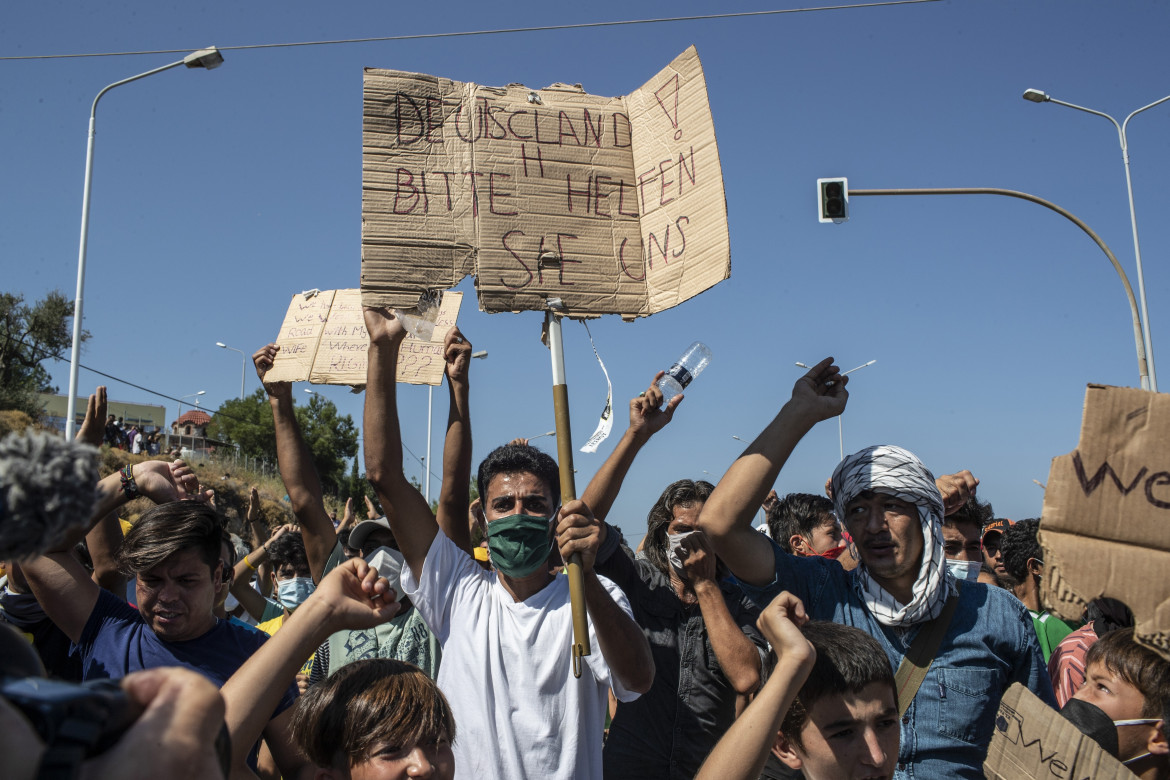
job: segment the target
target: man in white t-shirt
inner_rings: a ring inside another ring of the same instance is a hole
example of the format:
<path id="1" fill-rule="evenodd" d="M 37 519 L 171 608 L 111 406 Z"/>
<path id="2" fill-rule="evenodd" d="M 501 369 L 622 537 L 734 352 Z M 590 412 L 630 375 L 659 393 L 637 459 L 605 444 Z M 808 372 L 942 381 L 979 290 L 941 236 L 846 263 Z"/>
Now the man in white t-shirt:
<path id="1" fill-rule="evenodd" d="M 403 474 L 401 438 L 396 407 L 396 363 L 404 332 L 399 321 L 384 310 L 365 309 L 370 340 L 364 426 L 366 475 L 385 508 L 406 563 L 401 584 L 443 646 L 443 658 L 437 681 L 452 706 L 458 730 L 455 751 L 457 778 L 596 778 L 602 778 L 602 731 L 609 688 L 621 701 L 631 701 L 650 688 L 655 670 L 649 647 L 620 588 L 592 571 L 602 528 L 584 503 L 576 500 L 559 507 L 558 469 L 550 456 L 526 445 L 509 445 L 493 451 L 480 466 L 478 478 L 494 571 L 487 571 L 441 532 L 424 498 Z M 583 563 L 591 654 L 583 659 L 581 677 L 574 678 L 571 658 L 572 626 L 567 577 L 551 575 L 547 561 L 552 550 L 554 521 L 556 542 L 563 557 L 579 552 Z M 466 382 L 470 352 L 457 328 L 451 330 L 444 347 L 448 382 Z"/>

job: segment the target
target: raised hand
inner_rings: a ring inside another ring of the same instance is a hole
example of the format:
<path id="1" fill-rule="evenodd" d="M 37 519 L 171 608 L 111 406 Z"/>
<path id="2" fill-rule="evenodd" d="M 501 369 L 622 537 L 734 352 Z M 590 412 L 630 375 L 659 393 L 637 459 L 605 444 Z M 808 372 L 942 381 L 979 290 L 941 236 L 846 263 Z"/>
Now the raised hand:
<path id="1" fill-rule="evenodd" d="M 472 351 L 472 345 L 463 335 L 456 325 L 447 334 L 444 345 L 445 372 L 449 382 L 467 382 Z"/>
<path id="2" fill-rule="evenodd" d="M 783 591 L 761 612 L 757 622 L 758 628 L 774 649 L 778 659 L 789 659 L 793 661 L 807 661 L 811 666 L 811 662 L 816 656 L 816 651 L 799 630 L 809 619 L 799 598 L 787 591 Z"/>
<path id="3" fill-rule="evenodd" d="M 961 508 L 976 492 L 979 481 L 969 470 L 963 470 L 954 474 L 942 476 L 936 479 L 936 484 L 942 497 L 944 506 L 944 514 L 949 515 Z"/>
<path id="4" fill-rule="evenodd" d="M 94 394 L 89 395 L 85 418 L 76 435 L 76 440 L 100 448 L 104 438 L 107 409 L 107 387 L 98 385 Z"/>
<path id="5" fill-rule="evenodd" d="M 291 393 L 292 387 L 291 382 L 265 382 L 266 373 L 273 367 L 275 358 L 280 347 L 274 343 L 270 343 L 255 352 L 252 357 L 256 372 L 266 392 L 272 397 L 279 397 L 291 399 Z"/>
<path id="6" fill-rule="evenodd" d="M 390 311 L 384 308 L 363 307 L 363 313 L 365 325 L 370 337 L 371 343 L 388 344 L 402 341 L 406 337 L 406 332 L 400 320 Z"/>
<path id="7" fill-rule="evenodd" d="M 261 501 L 256 487 L 252 486 L 249 493 L 249 497 L 246 518 L 249 523 L 257 522 L 260 518 L 260 511 Z"/>
<path id="8" fill-rule="evenodd" d="M 716 556 L 705 534 L 701 530 L 687 536 L 681 543 L 679 555 L 688 579 L 693 584 L 701 581 L 714 580 L 716 576 Z"/>
<path id="9" fill-rule="evenodd" d="M 660 370 L 655 376 L 648 389 L 630 401 L 629 414 L 629 430 L 636 436 L 645 440 L 663 428 L 672 420 L 675 410 L 685 397 L 681 394 L 675 395 L 662 409 L 663 395 L 656 383 L 666 374 Z"/>
<path id="10" fill-rule="evenodd" d="M 849 377 L 841 375 L 839 367 L 833 364 L 833 359 L 829 356 L 814 366 L 795 383 L 790 402 L 796 404 L 803 413 L 811 417 L 815 423 L 841 414 L 845 409 L 848 396 L 845 386 Z"/>
<path id="11" fill-rule="evenodd" d="M 159 461 L 147 461 L 133 465 L 133 473 L 139 493 L 157 504 L 189 499 L 209 501 L 212 494 L 212 490 L 200 490 L 198 478 L 186 463 L 180 459 L 170 463 Z"/>
<path id="12" fill-rule="evenodd" d="M 571 555 L 579 553 L 581 557 L 582 568 L 585 573 L 592 571 L 597 552 L 601 539 L 601 524 L 594 516 L 590 508 L 582 500 L 573 500 L 564 504 L 559 511 L 556 532 L 556 539 L 562 559 L 567 562 Z"/>
<path id="13" fill-rule="evenodd" d="M 385 578 L 379 576 L 378 571 L 368 565 L 361 557 L 350 559 L 339 565 L 322 580 L 310 598 L 327 607 L 330 627 L 335 630 L 370 628 L 390 620 L 399 612 L 401 606 L 397 600 L 397 595 Z"/>

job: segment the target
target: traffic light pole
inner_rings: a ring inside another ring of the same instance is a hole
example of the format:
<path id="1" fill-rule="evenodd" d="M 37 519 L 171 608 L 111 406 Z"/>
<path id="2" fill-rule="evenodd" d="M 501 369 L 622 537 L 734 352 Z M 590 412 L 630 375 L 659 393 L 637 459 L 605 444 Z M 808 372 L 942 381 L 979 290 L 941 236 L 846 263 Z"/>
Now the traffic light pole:
<path id="1" fill-rule="evenodd" d="M 1049 201 L 1024 192 L 997 188 L 915 188 L 911 189 L 849 189 L 848 196 L 962 195 L 998 195 L 1023 199 L 1045 207 L 1065 217 L 1087 234 L 1104 252 L 1119 275 L 1127 297 L 1133 322 L 1141 388 L 1157 392 L 1156 386 L 1151 383 L 1143 337 L 1142 322 L 1133 291 L 1125 271 L 1104 241 L 1085 223 L 1070 212 Z"/>

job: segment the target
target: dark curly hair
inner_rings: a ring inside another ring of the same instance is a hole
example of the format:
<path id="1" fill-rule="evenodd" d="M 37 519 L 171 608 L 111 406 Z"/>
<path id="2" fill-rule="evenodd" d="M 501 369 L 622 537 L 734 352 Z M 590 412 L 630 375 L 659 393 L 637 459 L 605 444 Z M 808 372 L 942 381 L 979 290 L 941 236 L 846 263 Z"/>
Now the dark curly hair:
<path id="1" fill-rule="evenodd" d="M 972 495 L 959 509 L 944 518 L 943 523 L 946 527 L 964 523 L 973 525 L 979 532 L 994 519 L 994 512 L 992 506 L 989 502 L 982 501 Z"/>
<path id="2" fill-rule="evenodd" d="M 826 497 L 805 493 L 789 493 L 782 498 L 766 513 L 766 523 L 772 539 L 788 553 L 793 553 L 789 541 L 792 535 L 798 535 L 806 539 L 810 537 L 815 528 L 821 525 L 826 515 L 834 512 L 833 502 Z"/>
<path id="3" fill-rule="evenodd" d="M 669 578 L 671 569 L 668 559 L 667 529 L 673 519 L 673 510 L 677 507 L 684 507 L 706 501 L 715 487 L 707 481 L 679 480 L 667 486 L 649 512 L 647 518 L 647 532 L 643 547 L 643 551 L 648 561 Z"/>
<path id="4" fill-rule="evenodd" d="M 298 569 L 307 568 L 308 564 L 307 556 L 301 531 L 289 531 L 271 541 L 268 546 L 268 555 L 274 571 L 279 571 L 286 563 Z"/>
<path id="5" fill-rule="evenodd" d="M 487 502 L 487 487 L 495 475 L 502 474 L 532 473 L 547 485 L 552 495 L 554 506 L 560 504 L 560 492 L 559 469 L 553 458 L 546 453 L 530 445 L 508 444 L 495 449 L 478 465 L 477 484 L 479 495 Z"/>
<path id="6" fill-rule="evenodd" d="M 1008 574 L 1018 582 L 1023 582 L 1028 576 L 1027 563 L 1030 558 L 1043 562 L 1043 554 L 1037 537 L 1040 521 L 1037 517 L 1018 521 L 1018 522 L 1004 530 L 1000 543 L 1004 566 Z"/>

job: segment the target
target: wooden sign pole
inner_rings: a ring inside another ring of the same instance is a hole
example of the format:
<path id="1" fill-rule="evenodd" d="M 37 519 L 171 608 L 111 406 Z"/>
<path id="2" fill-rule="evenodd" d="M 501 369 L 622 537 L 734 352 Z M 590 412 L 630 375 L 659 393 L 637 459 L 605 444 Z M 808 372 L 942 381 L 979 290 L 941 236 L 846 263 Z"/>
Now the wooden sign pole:
<path id="1" fill-rule="evenodd" d="M 562 504 L 576 498 L 567 383 L 565 375 L 562 334 L 560 318 L 549 310 L 546 314 L 547 331 L 552 364 L 554 411 Z M 590 654 L 584 593 L 583 571 L 579 554 L 573 554 L 567 562 L 574 635 L 572 647 L 573 675 L 578 678 L 582 675 L 581 658 Z"/>

